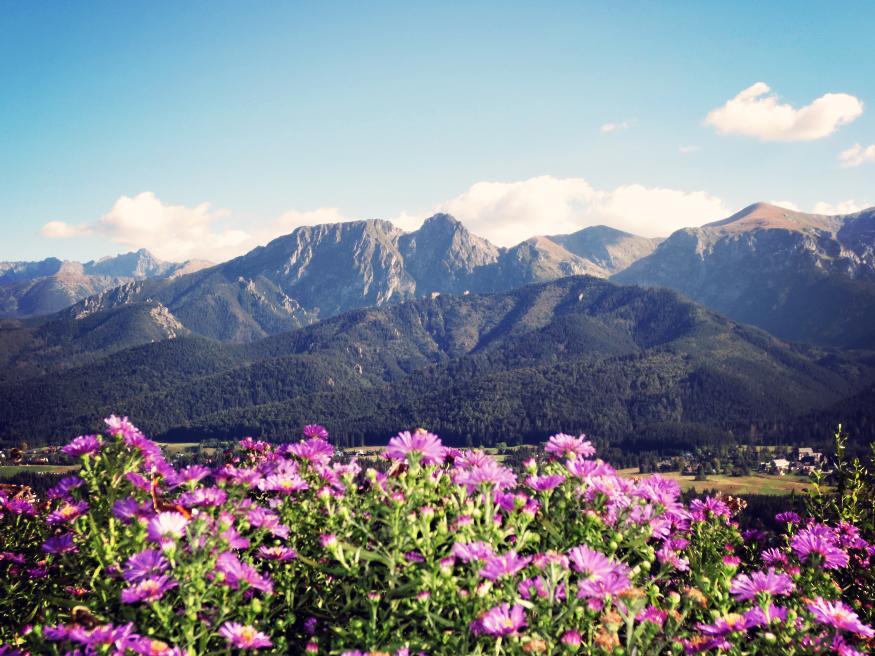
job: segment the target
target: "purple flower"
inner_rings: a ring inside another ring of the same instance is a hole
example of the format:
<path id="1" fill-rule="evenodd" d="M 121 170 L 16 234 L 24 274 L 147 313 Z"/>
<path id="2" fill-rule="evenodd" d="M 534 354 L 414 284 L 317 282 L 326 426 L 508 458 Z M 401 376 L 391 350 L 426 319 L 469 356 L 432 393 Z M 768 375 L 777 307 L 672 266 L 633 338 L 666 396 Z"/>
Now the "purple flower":
<path id="1" fill-rule="evenodd" d="M 187 508 L 203 506 L 219 506 L 225 503 L 227 499 L 227 493 L 222 488 L 214 487 L 198 488 L 187 491 L 180 495 L 179 499 L 179 503 Z"/>
<path id="2" fill-rule="evenodd" d="M 162 545 L 169 544 L 182 537 L 184 534 L 188 521 L 182 514 L 174 511 L 170 511 L 161 513 L 151 519 L 147 528 L 147 534 L 149 539 Z"/>
<path id="3" fill-rule="evenodd" d="M 49 514 L 46 518 L 46 524 L 53 526 L 64 523 L 71 523 L 84 514 L 88 508 L 88 503 L 84 501 L 76 503 L 69 503 L 65 502 L 62 506 Z"/>
<path id="4" fill-rule="evenodd" d="M 302 432 L 305 438 L 317 438 L 325 440 L 330 436 L 326 428 L 317 424 L 310 424 L 305 426 L 304 427 Z"/>
<path id="5" fill-rule="evenodd" d="M 819 557 L 823 566 L 828 569 L 837 569 L 847 566 L 849 561 L 849 555 L 837 546 L 837 540 L 835 535 L 828 527 L 818 524 L 814 524 L 798 532 L 791 540 L 791 547 L 802 562 L 807 562 L 812 555 Z"/>
<path id="6" fill-rule="evenodd" d="M 325 465 L 329 463 L 334 453 L 334 447 L 321 437 L 315 436 L 310 439 L 294 444 L 286 445 L 285 452 L 291 454 L 315 464 L 320 464 Z M 324 435 L 327 437 L 327 430 Z"/>
<path id="7" fill-rule="evenodd" d="M 452 555 L 464 562 L 468 563 L 474 560 L 485 560 L 493 556 L 493 551 L 490 545 L 484 542 L 478 541 L 470 543 L 463 543 L 455 542 L 452 548 Z"/>
<path id="8" fill-rule="evenodd" d="M 562 484 L 566 479 L 566 477 L 562 475 L 545 475 L 541 476 L 537 475 L 531 475 L 525 479 L 526 485 L 537 491 L 543 492 L 551 490 Z"/>
<path id="9" fill-rule="evenodd" d="M 41 548 L 47 553 L 54 554 L 72 553 L 78 551 L 78 547 L 75 545 L 72 534 L 68 533 L 46 539 Z"/>
<path id="10" fill-rule="evenodd" d="M 775 548 L 770 548 L 764 550 L 761 554 L 761 558 L 764 564 L 768 566 L 782 566 L 788 563 L 787 555 L 779 549 Z"/>
<path id="11" fill-rule="evenodd" d="M 860 622 L 858 615 L 841 601 L 832 601 L 826 600 L 821 597 L 817 598 L 806 605 L 808 609 L 818 622 L 843 631 L 854 633 L 867 638 L 872 638 L 875 634 L 872 628 Z"/>
<path id="12" fill-rule="evenodd" d="M 117 626 L 110 624 L 101 625 L 90 629 L 83 626 L 78 626 L 74 625 L 69 628 L 67 639 L 80 643 L 89 647 L 97 647 L 103 645 L 113 645 L 120 647 L 132 635 L 133 625 L 130 623 L 125 625 Z M 89 650 L 89 654 L 98 650 Z"/>
<path id="13" fill-rule="evenodd" d="M 708 496 L 704 500 L 698 499 L 693 499 L 690 503 L 690 512 L 693 519 L 700 522 L 704 522 L 710 517 L 722 517 L 727 519 L 731 516 L 731 512 L 726 503 L 719 499 Z"/>
<path id="14" fill-rule="evenodd" d="M 261 575 L 250 565 L 243 563 L 232 552 L 223 552 L 216 559 L 216 571 L 223 575 L 222 583 L 234 589 L 238 589 L 241 583 L 245 583 L 251 587 L 267 594 L 273 594 L 273 585 L 269 578 Z"/>
<path id="15" fill-rule="evenodd" d="M 595 454 L 595 449 L 590 442 L 585 439 L 585 435 L 575 437 L 563 433 L 559 433 L 550 437 L 545 447 L 545 451 L 557 457 L 574 460 L 579 456 L 585 458 Z"/>
<path id="16" fill-rule="evenodd" d="M 416 459 L 425 465 L 438 465 L 443 463 L 445 458 L 445 452 L 440 440 L 437 436 L 425 431 L 417 431 L 413 433 L 405 431 L 400 433 L 395 437 L 391 438 L 384 452 L 385 457 L 392 459 L 404 461 L 410 456 Z"/>
<path id="17" fill-rule="evenodd" d="M 775 520 L 782 523 L 793 524 L 798 524 L 802 521 L 800 516 L 797 513 L 790 511 L 775 514 Z"/>
<path id="18" fill-rule="evenodd" d="M 163 574 L 168 570 L 169 563 L 159 550 L 155 549 L 146 549 L 129 557 L 125 563 L 123 570 L 123 575 L 126 580 L 132 582 L 137 582 L 145 579 Z"/>
<path id="19" fill-rule="evenodd" d="M 77 457 L 96 452 L 102 447 L 102 441 L 98 435 L 86 435 L 77 437 L 60 450 L 65 454 L 72 457 Z"/>
<path id="20" fill-rule="evenodd" d="M 293 560 L 297 558 L 297 553 L 293 550 L 284 546 L 261 546 L 258 550 L 259 557 L 268 560 L 273 560 L 281 562 L 285 562 Z"/>
<path id="21" fill-rule="evenodd" d="M 126 648 L 144 656 L 187 656 L 188 653 L 177 647 L 173 647 L 162 641 L 146 637 L 133 635 L 125 643 Z"/>
<path id="22" fill-rule="evenodd" d="M 479 572 L 479 576 L 493 581 L 506 576 L 512 576 L 527 566 L 531 561 L 531 557 L 520 557 L 515 551 L 511 551 L 505 554 L 489 557 Z"/>
<path id="23" fill-rule="evenodd" d="M 4 506 L 7 511 L 15 515 L 36 516 L 37 510 L 33 503 L 23 499 L 13 499 L 5 502 Z"/>
<path id="24" fill-rule="evenodd" d="M 526 626 L 525 612 L 522 605 L 516 603 L 512 608 L 508 603 L 504 603 L 499 606 L 493 608 L 481 615 L 479 619 L 472 623 L 471 630 L 476 635 L 485 634 L 495 636 L 504 636 L 518 633 L 520 629 Z"/>
<path id="25" fill-rule="evenodd" d="M 616 474 L 614 468 L 600 460 L 571 459 L 566 462 L 565 466 L 571 475 L 579 479 L 587 479 L 596 477 L 613 476 Z"/>
<path id="26" fill-rule="evenodd" d="M 516 477 L 510 468 L 502 466 L 490 459 L 481 465 L 477 465 L 463 470 L 456 470 L 453 479 L 455 483 L 466 487 L 469 494 L 475 492 L 479 486 L 485 484 L 492 485 L 495 490 L 507 489 L 516 485 Z"/>
<path id="27" fill-rule="evenodd" d="M 272 535 L 284 539 L 288 538 L 290 530 L 288 526 L 280 523 L 279 516 L 272 511 L 261 506 L 257 506 L 248 513 L 247 517 L 252 527 L 264 529 L 270 531 Z"/>
<path id="28" fill-rule="evenodd" d="M 731 613 L 718 618 L 711 624 L 706 624 L 700 623 L 696 625 L 697 629 L 702 633 L 709 636 L 721 637 L 736 632 L 746 632 L 749 627 L 748 623 L 744 616 L 736 613 Z"/>
<path id="29" fill-rule="evenodd" d="M 137 427 L 130 422 L 127 417 L 119 417 L 114 414 L 104 420 L 104 422 L 108 429 L 111 435 L 121 435 L 126 438 L 142 437 L 142 434 Z"/>
<path id="30" fill-rule="evenodd" d="M 211 471 L 208 467 L 198 464 L 194 464 L 183 468 L 177 472 L 173 476 L 168 479 L 168 483 L 174 487 L 190 483 L 195 483 L 210 475 Z"/>
<path id="31" fill-rule="evenodd" d="M 165 592 L 175 587 L 179 584 L 174 580 L 164 575 L 155 577 L 142 579 L 122 590 L 121 595 L 121 603 L 130 604 L 144 602 L 153 602 L 162 598 Z"/>
<path id="32" fill-rule="evenodd" d="M 148 511 L 143 506 L 132 497 L 128 497 L 116 501 L 113 505 L 112 514 L 118 519 L 126 523 Z"/>
<path id="33" fill-rule="evenodd" d="M 85 483 L 79 476 L 74 475 L 62 478 L 58 483 L 47 491 L 47 497 L 50 499 L 68 498 L 71 491 L 80 487 Z"/>
<path id="34" fill-rule="evenodd" d="M 271 491 L 288 496 L 296 492 L 309 489 L 309 485 L 299 474 L 297 463 L 293 461 L 281 460 L 272 472 L 258 483 L 258 488 L 264 491 Z"/>
<path id="35" fill-rule="evenodd" d="M 778 607 L 770 603 L 765 609 L 758 606 L 752 608 L 743 615 L 747 626 L 752 627 L 757 627 L 766 626 L 776 621 L 782 624 L 787 621 L 788 611 L 784 608 Z"/>
<path id="36" fill-rule="evenodd" d="M 589 578 L 579 583 L 578 588 L 578 597 L 602 600 L 608 596 L 617 596 L 628 590 L 631 586 L 631 582 L 626 573 L 620 570 L 615 570 L 606 575 L 596 578 Z"/>
<path id="37" fill-rule="evenodd" d="M 235 622 L 226 622 L 219 629 L 218 634 L 224 638 L 230 646 L 240 649 L 253 649 L 272 646 L 272 643 L 266 634 L 258 631 L 251 625 L 245 625 Z"/>
<path id="38" fill-rule="evenodd" d="M 660 609 L 653 605 L 649 605 L 636 616 L 636 621 L 641 622 L 649 622 L 658 626 L 662 627 L 668 615 L 666 611 Z"/>
<path id="39" fill-rule="evenodd" d="M 584 545 L 580 545 L 571 549 L 568 554 L 573 568 L 576 571 L 585 579 L 596 579 L 605 577 L 615 572 L 628 572 L 627 568 L 603 554 Z"/>
<path id="40" fill-rule="evenodd" d="M 759 571 L 749 574 L 742 574 L 735 577 L 731 584 L 730 591 L 737 600 L 749 600 L 756 599 L 759 594 L 767 594 L 773 596 L 790 594 L 795 588 L 793 581 L 787 574 L 777 572 L 770 567 L 766 572 Z"/>

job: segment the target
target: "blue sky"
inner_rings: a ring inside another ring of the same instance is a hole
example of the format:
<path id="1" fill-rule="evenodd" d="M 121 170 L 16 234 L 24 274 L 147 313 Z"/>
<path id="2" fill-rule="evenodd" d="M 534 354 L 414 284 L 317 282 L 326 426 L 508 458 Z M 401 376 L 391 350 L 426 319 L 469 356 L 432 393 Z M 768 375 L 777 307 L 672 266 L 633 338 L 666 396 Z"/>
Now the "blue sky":
<path id="1" fill-rule="evenodd" d="M 154 2 L 62 3 L 0 2 L 0 259 L 35 259 L 52 255 L 83 260 L 146 245 L 165 257 L 223 259 L 300 224 L 314 221 L 382 217 L 409 228 L 436 209 L 450 209 L 476 231 L 502 243 L 605 221 L 643 233 L 664 234 L 681 225 L 702 223 L 757 200 L 788 202 L 802 209 L 852 209 L 875 201 L 875 117 L 875 45 L 870 34 L 875 15 L 873 3 L 292 3 Z M 752 121 L 731 111 L 706 123 L 708 115 L 757 82 L 771 87 L 754 98 Z M 762 99 L 799 111 L 826 94 L 840 94 L 784 125 L 786 112 L 759 113 Z"/>

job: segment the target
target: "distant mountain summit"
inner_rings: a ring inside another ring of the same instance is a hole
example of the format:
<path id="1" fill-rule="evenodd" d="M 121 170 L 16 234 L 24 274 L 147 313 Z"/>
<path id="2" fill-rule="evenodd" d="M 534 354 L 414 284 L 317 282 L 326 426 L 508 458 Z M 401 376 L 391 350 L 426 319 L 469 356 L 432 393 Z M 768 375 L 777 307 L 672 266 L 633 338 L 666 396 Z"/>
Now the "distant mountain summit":
<path id="1" fill-rule="evenodd" d="M 573 254 L 590 262 L 598 267 L 604 277 L 620 272 L 636 261 L 652 253 L 662 240 L 661 238 L 646 238 L 599 224 L 571 234 L 551 236 L 549 239 L 560 245 Z"/>
<path id="2" fill-rule="evenodd" d="M 427 219 L 417 231 L 405 232 L 386 220 L 368 220 L 301 227 L 226 263 L 173 279 L 148 279 L 99 293 L 71 308 L 72 315 L 81 317 L 126 304 L 154 300 L 163 304 L 185 327 L 203 335 L 227 341 L 245 342 L 301 327 L 360 307 L 389 305 L 433 294 L 506 291 L 526 284 L 549 281 L 572 275 L 587 274 L 604 277 L 655 246 L 656 242 L 604 228 L 588 229 L 565 237 L 535 237 L 510 248 L 500 248 L 468 231 L 463 224 L 448 214 L 437 214 Z M 565 239 L 577 253 L 560 244 Z"/>
<path id="3" fill-rule="evenodd" d="M 875 347 L 875 207 L 850 215 L 831 216 L 802 213 L 764 203 L 756 203 L 725 219 L 698 227 L 679 230 L 662 242 L 654 252 L 613 276 L 619 282 L 671 288 L 735 320 L 759 326 L 782 338 L 837 346 Z"/>
<path id="4" fill-rule="evenodd" d="M 155 278 L 167 278 L 197 270 L 212 264 L 206 261 L 192 260 L 181 263 L 166 262 L 158 259 L 145 249 L 133 252 L 82 263 L 51 258 L 36 262 L 0 262 L 0 317 L 24 317 L 51 313 L 65 308 L 82 299 L 131 281 Z"/>

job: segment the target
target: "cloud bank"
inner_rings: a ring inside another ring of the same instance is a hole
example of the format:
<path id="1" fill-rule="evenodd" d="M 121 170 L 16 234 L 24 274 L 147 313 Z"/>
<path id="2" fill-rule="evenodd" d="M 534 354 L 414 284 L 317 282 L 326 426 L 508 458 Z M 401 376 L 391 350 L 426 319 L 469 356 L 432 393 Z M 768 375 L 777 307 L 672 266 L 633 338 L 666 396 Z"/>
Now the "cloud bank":
<path id="1" fill-rule="evenodd" d="M 846 168 L 856 167 L 868 162 L 875 162 L 875 144 L 864 147 L 858 143 L 839 153 L 839 160 L 842 166 Z"/>
<path id="2" fill-rule="evenodd" d="M 478 182 L 460 195 L 438 206 L 435 210 L 448 212 L 460 220 L 473 232 L 499 245 L 510 246 L 534 235 L 570 233 L 592 225 L 604 224 L 644 236 L 664 236 L 681 227 L 703 224 L 731 213 L 720 199 L 703 191 L 688 191 L 631 184 L 608 190 L 597 189 L 583 178 L 557 178 L 550 176 L 542 176 L 516 182 Z"/>
<path id="3" fill-rule="evenodd" d="M 844 93 L 827 93 L 798 109 L 787 103 L 780 103 L 777 96 L 765 82 L 757 82 L 741 92 L 722 106 L 711 111 L 705 119 L 706 124 L 713 126 L 719 134 L 755 137 L 763 141 L 809 141 L 826 137 L 843 125 L 851 122 L 863 114 L 863 104 L 857 97 Z"/>

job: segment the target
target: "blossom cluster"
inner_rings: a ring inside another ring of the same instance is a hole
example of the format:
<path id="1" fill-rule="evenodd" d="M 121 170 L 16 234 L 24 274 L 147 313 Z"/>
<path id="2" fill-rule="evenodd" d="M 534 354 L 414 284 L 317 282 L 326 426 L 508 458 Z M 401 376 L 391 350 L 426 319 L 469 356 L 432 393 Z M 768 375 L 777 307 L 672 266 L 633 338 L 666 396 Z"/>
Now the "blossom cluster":
<path id="1" fill-rule="evenodd" d="M 561 434 L 551 437 L 540 454 L 515 471 L 484 451 L 451 449 L 426 431 L 404 432 L 391 439 L 382 456 L 390 467 L 348 459 L 333 448 L 323 427 L 307 426 L 302 440 L 281 446 L 247 438 L 219 466 L 172 467 L 160 449 L 125 418 L 109 417 L 105 434 L 77 437 L 63 451 L 81 463 L 77 473 L 64 478 L 41 499 L 11 492 L 0 493 L 0 572 L 6 592 L 0 600 L 0 653 L 193 655 L 238 652 L 409 656 L 419 654 L 864 654 L 875 646 L 873 629 L 861 619 L 861 600 L 844 597 L 835 574 L 872 566 L 875 547 L 852 523 L 829 525 L 786 512 L 779 517 L 783 532 L 740 531 L 731 500 L 712 496 L 683 503 L 677 482 L 659 476 L 624 478 L 598 457 L 586 437 Z"/>

